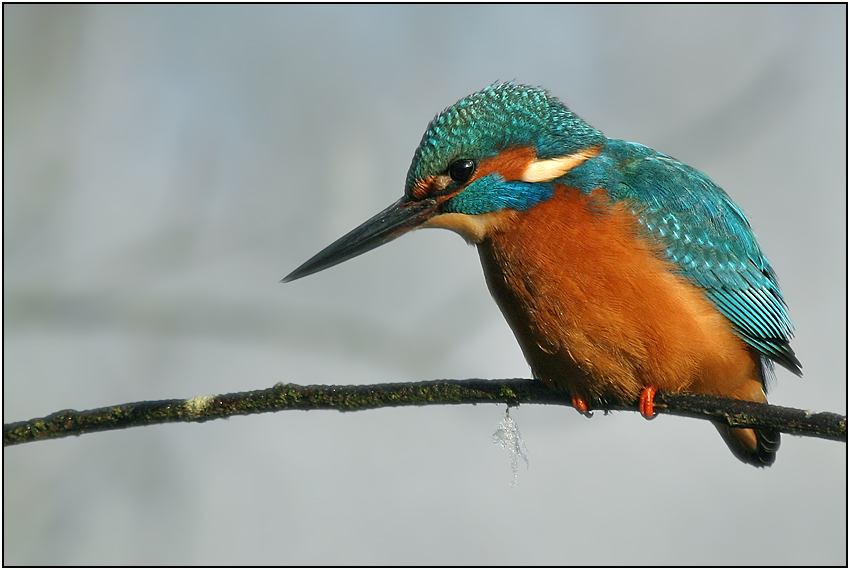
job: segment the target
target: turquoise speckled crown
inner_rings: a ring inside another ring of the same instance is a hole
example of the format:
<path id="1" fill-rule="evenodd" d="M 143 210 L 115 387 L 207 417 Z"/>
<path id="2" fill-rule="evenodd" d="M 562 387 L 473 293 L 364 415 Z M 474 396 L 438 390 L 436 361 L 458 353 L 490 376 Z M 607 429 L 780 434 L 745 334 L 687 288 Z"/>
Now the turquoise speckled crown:
<path id="1" fill-rule="evenodd" d="M 444 172 L 451 163 L 460 158 L 483 158 L 494 156 L 505 149 L 517 147 L 534 147 L 540 160 L 568 155 L 589 147 L 604 144 L 606 139 L 601 132 L 587 124 L 557 99 L 542 89 L 511 83 L 502 83 L 493 85 L 462 99 L 435 117 L 429 125 L 413 158 L 406 180 L 406 192 L 411 189 L 416 180 Z"/>

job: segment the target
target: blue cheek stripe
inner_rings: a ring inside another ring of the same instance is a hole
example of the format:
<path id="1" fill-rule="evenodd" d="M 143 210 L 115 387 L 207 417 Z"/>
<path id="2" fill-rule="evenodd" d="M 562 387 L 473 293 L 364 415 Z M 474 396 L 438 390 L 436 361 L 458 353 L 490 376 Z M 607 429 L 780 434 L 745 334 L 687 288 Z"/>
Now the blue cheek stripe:
<path id="1" fill-rule="evenodd" d="M 457 195 L 446 202 L 445 211 L 473 215 L 500 211 L 507 208 L 522 211 L 528 210 L 534 206 L 551 198 L 554 193 L 554 185 L 550 183 L 531 183 L 520 181 L 507 181 L 497 173 L 492 173 L 474 181 Z"/>

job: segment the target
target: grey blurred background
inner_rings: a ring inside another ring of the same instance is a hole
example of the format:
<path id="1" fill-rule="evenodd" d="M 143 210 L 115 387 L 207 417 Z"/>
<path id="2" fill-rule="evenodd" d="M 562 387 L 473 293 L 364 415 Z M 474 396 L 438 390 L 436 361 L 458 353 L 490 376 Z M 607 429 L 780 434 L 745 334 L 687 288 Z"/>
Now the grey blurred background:
<path id="1" fill-rule="evenodd" d="M 769 399 L 783 406 L 846 413 L 846 6 L 755 6 L 42 6 L 4 5 L 4 422 L 17 421 L 61 410 L 270 387 L 273 383 L 371 383 L 449 378 L 529 376 L 522 354 L 485 287 L 475 251 L 449 231 L 419 231 L 336 268 L 285 286 L 277 281 L 321 248 L 400 196 L 409 162 L 429 119 L 458 99 L 499 79 L 544 86 L 609 136 L 642 142 L 708 172 L 747 213 L 781 281 L 798 333 L 793 345 L 805 368 L 802 380 L 781 369 Z M 775 467 L 758 471 L 735 460 L 709 423 L 668 416 L 648 422 L 629 412 L 585 419 L 570 408 L 527 406 L 512 411 L 528 446 L 530 467 L 521 466 L 518 488 L 512 488 L 509 456 L 490 440 L 505 412 L 502 406 L 460 406 L 351 412 L 288 412 L 191 425 L 167 425 L 24 445 L 4 450 L 4 563 L 13 565 L 178 564 L 487 564 L 846 565 L 846 444 L 786 436 Z"/>

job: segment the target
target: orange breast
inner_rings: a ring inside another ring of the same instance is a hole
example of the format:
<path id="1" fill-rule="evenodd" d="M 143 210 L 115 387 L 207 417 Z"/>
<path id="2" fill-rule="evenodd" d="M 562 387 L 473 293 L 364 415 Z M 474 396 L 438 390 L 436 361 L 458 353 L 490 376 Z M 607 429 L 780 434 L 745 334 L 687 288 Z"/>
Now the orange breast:
<path id="1" fill-rule="evenodd" d="M 705 298 L 699 288 L 674 273 L 674 267 L 661 256 L 661 244 L 651 243 L 641 234 L 634 216 L 625 205 L 608 206 L 601 189 L 590 196 L 571 188 L 559 187 L 552 199 L 516 215 L 480 243 L 478 247 L 488 286 L 515 334 L 535 376 L 558 388 L 563 388 L 588 400 L 602 398 L 634 402 L 643 387 L 653 385 L 667 391 L 692 391 L 754 401 L 765 401 L 757 355 L 733 333 L 729 322 Z"/>

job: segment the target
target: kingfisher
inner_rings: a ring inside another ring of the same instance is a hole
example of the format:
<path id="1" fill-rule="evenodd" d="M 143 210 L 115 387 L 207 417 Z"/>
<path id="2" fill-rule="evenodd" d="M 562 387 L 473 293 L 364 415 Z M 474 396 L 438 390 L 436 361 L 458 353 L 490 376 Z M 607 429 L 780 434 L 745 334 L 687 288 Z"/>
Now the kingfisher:
<path id="1" fill-rule="evenodd" d="M 637 403 L 644 418 L 654 418 L 653 399 L 657 391 L 688 392 L 766 403 L 766 385 L 776 363 L 801 376 L 801 365 L 789 344 L 794 330 L 773 268 L 764 255 L 743 212 L 716 183 L 699 170 L 641 144 L 608 138 L 543 89 L 510 82 L 495 84 L 466 97 L 434 117 L 413 156 L 402 198 L 317 254 L 284 278 L 284 283 L 327 269 L 419 228 L 446 228 L 477 247 L 487 286 L 513 332 L 535 378 L 568 396 L 581 414 L 603 402 Z M 773 464 L 780 442 L 779 431 L 731 427 L 714 423 L 735 457 L 758 468 Z"/>

